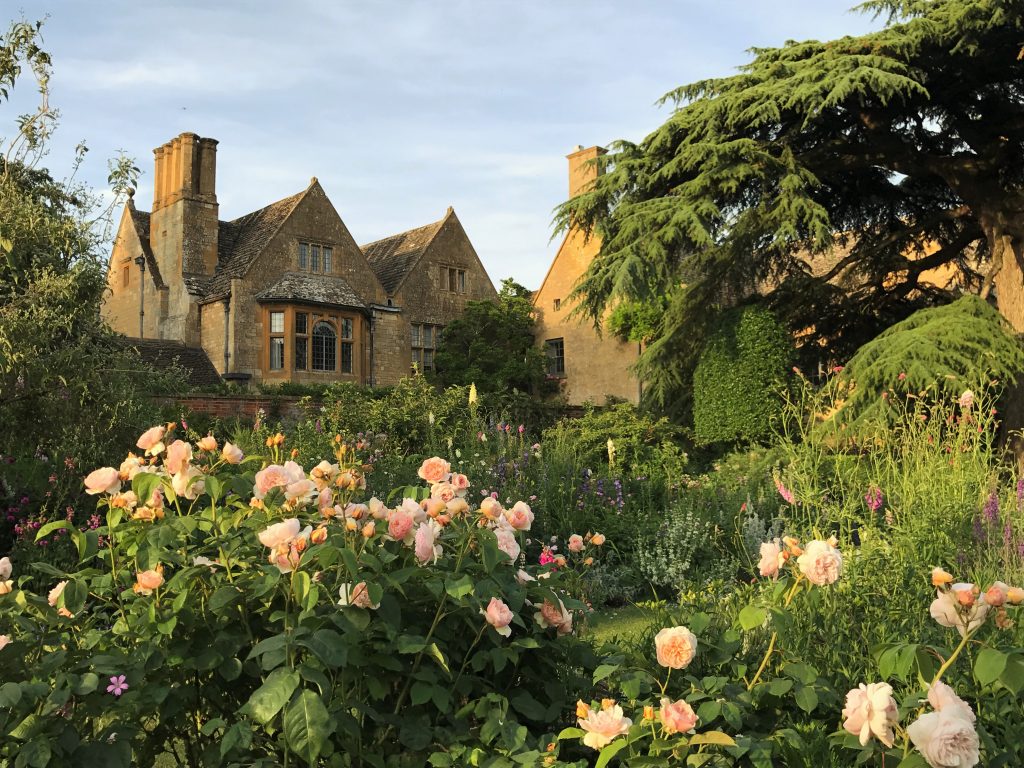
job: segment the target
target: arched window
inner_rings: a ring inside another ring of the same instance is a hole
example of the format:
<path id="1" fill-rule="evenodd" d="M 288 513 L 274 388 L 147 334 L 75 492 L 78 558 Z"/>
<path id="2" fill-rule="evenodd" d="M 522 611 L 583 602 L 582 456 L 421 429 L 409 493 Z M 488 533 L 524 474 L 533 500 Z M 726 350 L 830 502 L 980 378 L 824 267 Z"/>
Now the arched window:
<path id="1" fill-rule="evenodd" d="M 325 321 L 319 321 L 314 324 L 312 332 L 312 369 L 322 371 L 334 371 L 336 367 L 336 361 L 337 335 L 333 326 Z"/>

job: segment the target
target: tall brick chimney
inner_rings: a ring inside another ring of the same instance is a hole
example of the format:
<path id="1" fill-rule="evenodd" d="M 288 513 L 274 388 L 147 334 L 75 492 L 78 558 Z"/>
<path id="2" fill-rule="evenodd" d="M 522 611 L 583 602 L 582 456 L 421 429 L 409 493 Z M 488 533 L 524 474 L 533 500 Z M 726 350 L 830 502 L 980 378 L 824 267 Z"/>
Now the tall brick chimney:
<path id="1" fill-rule="evenodd" d="M 601 171 L 595 160 L 600 156 L 605 154 L 606 150 L 596 145 L 585 149 L 579 144 L 574 151 L 567 156 L 569 164 L 569 198 L 574 197 L 588 189 L 594 182 Z"/>
<path id="2" fill-rule="evenodd" d="M 215 190 L 217 141 L 190 133 L 184 133 L 155 149 L 154 198 L 151 219 L 151 243 L 162 273 L 167 275 L 196 274 L 212 275 L 217 263 L 218 217 L 219 209 Z"/>

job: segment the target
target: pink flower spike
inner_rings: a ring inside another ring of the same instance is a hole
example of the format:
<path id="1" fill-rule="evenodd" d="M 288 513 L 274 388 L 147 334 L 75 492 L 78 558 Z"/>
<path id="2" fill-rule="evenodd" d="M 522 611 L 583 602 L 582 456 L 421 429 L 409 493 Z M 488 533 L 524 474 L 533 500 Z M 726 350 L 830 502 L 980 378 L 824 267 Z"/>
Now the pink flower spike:
<path id="1" fill-rule="evenodd" d="M 123 692 L 129 688 L 129 685 L 127 684 L 125 675 L 116 675 L 110 677 L 111 684 L 107 686 L 107 692 L 119 697 Z"/>

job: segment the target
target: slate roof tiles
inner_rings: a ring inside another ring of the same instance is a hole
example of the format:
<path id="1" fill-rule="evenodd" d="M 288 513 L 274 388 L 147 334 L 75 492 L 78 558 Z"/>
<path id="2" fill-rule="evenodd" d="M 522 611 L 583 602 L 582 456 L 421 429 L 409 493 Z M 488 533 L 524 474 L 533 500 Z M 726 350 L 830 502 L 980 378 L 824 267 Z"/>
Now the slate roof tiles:
<path id="1" fill-rule="evenodd" d="M 388 295 L 394 295 L 406 277 L 411 271 L 440 229 L 445 219 L 360 246 L 370 265 L 376 274 Z"/>

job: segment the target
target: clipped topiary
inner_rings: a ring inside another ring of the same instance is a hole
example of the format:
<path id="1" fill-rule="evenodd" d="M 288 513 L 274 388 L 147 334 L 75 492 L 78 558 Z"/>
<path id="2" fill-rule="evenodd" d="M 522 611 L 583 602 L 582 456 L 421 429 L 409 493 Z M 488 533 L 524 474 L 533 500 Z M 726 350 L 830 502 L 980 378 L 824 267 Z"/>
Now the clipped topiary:
<path id="1" fill-rule="evenodd" d="M 739 308 L 725 315 L 710 337 L 694 371 L 693 406 L 695 439 L 700 444 L 759 440 L 769 436 L 783 404 L 780 389 L 791 361 L 793 346 L 790 336 L 770 312 L 760 307 L 749 306 Z"/>
<path id="2" fill-rule="evenodd" d="M 1024 349 L 998 311 L 979 297 L 969 294 L 947 305 L 920 310 L 905 320 L 894 325 L 860 348 L 830 385 L 837 406 L 826 421 L 833 425 L 854 429 L 887 420 L 891 412 L 890 404 L 893 397 L 929 391 L 937 396 L 955 398 L 968 389 L 988 389 L 995 380 L 997 390 L 1012 383 L 1024 369 Z"/>

